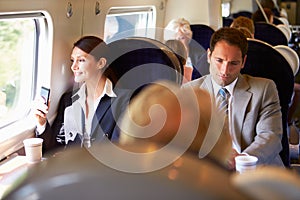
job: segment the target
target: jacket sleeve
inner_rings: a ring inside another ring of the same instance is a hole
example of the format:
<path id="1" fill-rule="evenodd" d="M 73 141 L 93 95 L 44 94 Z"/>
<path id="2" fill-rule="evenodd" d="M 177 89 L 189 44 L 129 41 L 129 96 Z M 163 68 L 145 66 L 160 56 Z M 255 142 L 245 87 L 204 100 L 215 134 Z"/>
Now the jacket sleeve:
<path id="1" fill-rule="evenodd" d="M 258 103 L 257 106 L 260 106 L 258 115 L 257 114 L 256 124 L 254 128 L 255 136 L 253 142 L 242 152 L 257 156 L 259 160 L 258 162 L 261 163 L 266 164 L 270 163 L 278 157 L 280 152 L 282 148 L 281 140 L 283 131 L 282 126 L 282 116 L 280 104 L 278 94 L 275 83 L 273 81 L 269 81 L 265 84 L 259 87 L 264 87 L 260 101 L 260 105 Z"/>

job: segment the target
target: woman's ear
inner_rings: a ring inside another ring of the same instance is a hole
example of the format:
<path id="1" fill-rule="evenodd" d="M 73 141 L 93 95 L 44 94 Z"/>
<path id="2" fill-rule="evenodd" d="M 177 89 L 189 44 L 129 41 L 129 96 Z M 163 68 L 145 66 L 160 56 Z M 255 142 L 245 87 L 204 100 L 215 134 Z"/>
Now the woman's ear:
<path id="1" fill-rule="evenodd" d="M 104 68 L 106 66 L 107 60 L 104 58 L 100 58 L 97 63 L 97 66 L 99 70 Z"/>

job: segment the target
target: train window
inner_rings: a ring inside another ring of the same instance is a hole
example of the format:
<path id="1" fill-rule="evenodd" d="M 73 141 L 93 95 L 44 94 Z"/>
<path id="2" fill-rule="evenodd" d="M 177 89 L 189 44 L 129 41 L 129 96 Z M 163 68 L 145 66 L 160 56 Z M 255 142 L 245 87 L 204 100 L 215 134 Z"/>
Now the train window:
<path id="1" fill-rule="evenodd" d="M 222 17 L 229 17 L 230 13 L 230 2 L 225 2 L 221 4 L 222 6 Z"/>
<path id="2" fill-rule="evenodd" d="M 0 129 L 22 118 L 27 115 L 30 109 L 30 105 L 32 101 L 36 87 L 37 68 L 38 56 L 38 50 L 40 45 L 41 27 L 41 23 L 44 15 L 35 13 L 31 14 L 6 15 L 0 15 L 0 92 Z"/>
<path id="3" fill-rule="evenodd" d="M 125 37 L 136 36 L 153 38 L 154 40 L 155 34 L 154 30 L 155 24 L 155 7 L 148 6 L 146 7 L 128 7 L 122 8 L 118 7 L 114 7 L 110 9 L 106 17 L 105 23 L 104 36 L 104 40 L 108 43 Z"/>
<path id="4" fill-rule="evenodd" d="M 0 20 L 0 78 L 0 126 L 2 127 L 6 124 L 12 121 L 19 116 L 24 116 L 26 110 L 24 110 L 26 104 L 30 99 L 32 83 L 33 61 L 33 56 L 35 47 L 33 41 L 35 34 L 35 28 L 34 21 L 27 19 L 4 19 L 6 20 Z"/>
<path id="5" fill-rule="evenodd" d="M 52 49 L 50 45 L 52 21 L 46 17 L 44 13 L 28 13 L 18 13 L 0 14 L 0 103 L 0 159 L 2 159 L 18 150 L 22 144 L 23 139 L 32 135 L 35 122 L 29 114 L 33 98 L 37 90 L 39 85 L 49 86 L 50 79 L 49 74 L 51 67 L 51 56 L 49 56 Z"/>

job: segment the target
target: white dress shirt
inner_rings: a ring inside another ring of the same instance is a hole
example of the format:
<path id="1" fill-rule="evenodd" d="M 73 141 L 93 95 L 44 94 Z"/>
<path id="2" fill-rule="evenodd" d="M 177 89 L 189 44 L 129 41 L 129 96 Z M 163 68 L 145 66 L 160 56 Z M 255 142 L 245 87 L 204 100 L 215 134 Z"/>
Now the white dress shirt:
<path id="1" fill-rule="evenodd" d="M 239 153 L 241 153 L 240 146 L 235 138 L 231 133 L 232 133 L 231 128 L 232 118 L 231 113 L 232 115 L 231 109 L 232 111 L 232 102 L 234 95 L 234 89 L 238 79 L 237 77 L 232 83 L 223 87 L 219 85 L 212 79 L 212 83 L 214 92 L 215 99 L 217 99 L 217 97 L 218 93 L 221 88 L 226 88 L 230 95 L 228 105 L 228 115 L 229 131 L 231 135 L 233 148 Z"/>

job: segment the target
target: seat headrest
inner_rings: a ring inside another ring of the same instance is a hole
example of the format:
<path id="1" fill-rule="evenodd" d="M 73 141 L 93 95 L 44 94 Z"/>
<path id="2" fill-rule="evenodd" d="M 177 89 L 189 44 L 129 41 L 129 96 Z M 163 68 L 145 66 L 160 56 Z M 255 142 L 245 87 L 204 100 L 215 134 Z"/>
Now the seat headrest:
<path id="1" fill-rule="evenodd" d="M 108 44 L 111 53 L 108 59 L 109 65 L 109 69 L 113 72 L 115 81 L 119 87 L 131 89 L 136 89 L 139 87 L 160 79 L 165 79 L 181 84 L 182 79 L 183 67 L 175 53 L 163 43 L 153 39 L 141 37 L 130 37 L 114 41 Z"/>
<path id="2" fill-rule="evenodd" d="M 294 50 L 287 46 L 283 45 L 278 45 L 274 47 L 277 51 L 281 53 L 287 61 L 292 69 L 294 75 L 296 75 L 299 69 L 299 58 L 297 54 Z"/>
<path id="3" fill-rule="evenodd" d="M 196 41 L 206 50 L 208 49 L 210 45 L 210 41 L 211 37 L 215 31 L 213 28 L 207 25 L 203 24 L 191 24 L 190 26 L 193 33 L 192 39 L 194 39 Z"/>
<path id="4" fill-rule="evenodd" d="M 283 22 L 283 24 L 287 25 L 288 26 L 289 26 L 289 22 L 287 18 L 283 17 L 279 17 L 278 19 Z"/>
<path id="5" fill-rule="evenodd" d="M 268 43 L 269 44 L 274 46 L 279 45 L 288 45 L 288 40 L 284 33 L 276 26 L 273 24 L 268 23 L 264 22 L 255 22 L 254 25 L 255 25 L 255 29 L 254 38 L 261 40 Z"/>
<path id="6" fill-rule="evenodd" d="M 288 28 L 289 27 L 283 24 L 280 24 L 275 26 L 280 29 L 284 34 L 289 42 L 290 38 L 291 40 L 292 33 L 290 29 Z"/>

